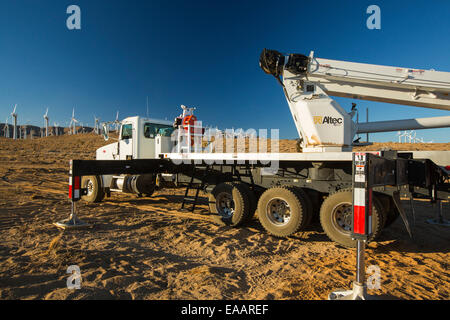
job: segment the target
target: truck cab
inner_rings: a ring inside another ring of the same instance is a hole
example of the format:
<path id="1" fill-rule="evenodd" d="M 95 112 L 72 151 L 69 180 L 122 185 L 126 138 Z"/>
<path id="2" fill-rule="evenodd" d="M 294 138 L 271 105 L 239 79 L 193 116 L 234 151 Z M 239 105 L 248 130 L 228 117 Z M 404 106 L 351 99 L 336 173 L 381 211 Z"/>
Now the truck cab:
<path id="1" fill-rule="evenodd" d="M 96 156 L 96 160 L 118 160 L 141 159 L 151 159 L 158 158 L 159 154 L 164 153 L 171 152 L 173 144 L 171 140 L 171 136 L 174 130 L 172 123 L 170 121 L 140 117 L 141 116 L 136 116 L 123 119 L 120 125 L 118 141 L 97 149 Z"/>
<path id="2" fill-rule="evenodd" d="M 96 160 L 121 160 L 144 159 L 157 159 L 161 153 L 172 152 L 173 144 L 171 137 L 174 130 L 173 123 L 170 121 L 135 116 L 126 118 L 120 122 L 119 135 L 117 141 L 99 148 L 96 151 Z M 82 187 L 87 189 L 88 193 L 83 197 L 90 202 L 98 202 L 102 200 L 106 194 L 110 195 L 110 192 L 118 192 L 133 193 L 139 196 L 150 196 L 154 191 L 156 187 L 156 175 L 150 174 L 131 175 L 121 174 L 116 175 L 82 176 Z M 109 138 L 107 132 L 104 132 L 105 138 Z"/>

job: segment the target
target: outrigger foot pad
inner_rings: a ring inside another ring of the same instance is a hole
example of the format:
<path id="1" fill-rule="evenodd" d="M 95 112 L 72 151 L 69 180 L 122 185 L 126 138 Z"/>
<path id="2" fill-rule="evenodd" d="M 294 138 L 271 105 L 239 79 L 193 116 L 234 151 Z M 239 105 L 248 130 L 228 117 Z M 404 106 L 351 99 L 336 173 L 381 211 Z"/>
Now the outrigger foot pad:
<path id="1" fill-rule="evenodd" d="M 66 229 L 72 229 L 87 228 L 92 226 L 92 224 L 87 223 L 75 217 L 71 218 L 70 218 L 59 221 L 54 223 L 55 226 L 59 228 Z"/>
<path id="2" fill-rule="evenodd" d="M 431 218 L 426 220 L 426 222 L 430 224 L 437 225 L 441 226 L 448 227 L 450 226 L 450 221 L 445 219 L 442 213 L 443 209 L 442 206 L 442 202 L 441 200 L 437 200 L 437 213 L 435 217 L 436 218 Z"/>
<path id="3" fill-rule="evenodd" d="M 374 300 L 378 299 L 377 296 L 369 295 L 367 293 L 366 286 L 358 283 L 357 282 L 353 282 L 353 290 L 337 290 L 330 293 L 328 297 L 328 300 Z"/>

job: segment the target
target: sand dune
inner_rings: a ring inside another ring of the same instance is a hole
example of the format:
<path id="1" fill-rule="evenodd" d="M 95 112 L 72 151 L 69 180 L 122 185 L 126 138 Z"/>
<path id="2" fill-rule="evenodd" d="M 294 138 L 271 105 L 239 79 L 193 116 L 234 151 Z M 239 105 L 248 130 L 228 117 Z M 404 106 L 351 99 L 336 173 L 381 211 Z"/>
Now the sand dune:
<path id="1" fill-rule="evenodd" d="M 209 217 L 205 198 L 195 213 L 179 211 L 183 190 L 161 190 L 150 198 L 138 198 L 132 195 L 115 194 L 100 204 L 78 203 L 79 217 L 95 225 L 92 229 L 62 232 L 51 224 L 68 216 L 70 205 L 67 199 L 68 159 L 93 159 L 96 148 L 107 143 L 101 137 L 90 134 L 83 135 L 52 137 L 23 141 L 0 138 L 0 299 L 326 299 L 331 290 L 338 288 L 349 288 L 355 273 L 355 252 L 338 246 L 328 240 L 318 224 L 288 239 L 277 239 L 266 234 L 256 219 L 244 228 L 235 229 L 214 225 Z M 427 201 L 415 201 L 416 209 L 415 238 L 410 240 L 400 219 L 384 231 L 379 242 L 370 244 L 367 253 L 367 265 L 374 264 L 381 268 L 381 290 L 370 290 L 374 294 L 391 294 L 394 298 L 409 299 L 448 299 L 450 295 L 450 280 L 449 263 L 450 234 L 447 228 L 426 224 L 424 220 L 435 213 Z M 74 264 L 80 266 L 82 278 L 81 290 L 66 289 L 67 267 Z M 428 145 L 388 144 L 390 148 L 450 149 L 450 144 Z M 281 152 L 295 152 L 295 141 L 284 140 L 279 143 Z M 449 215 L 449 203 L 444 203 L 444 214 Z M 405 200 L 406 211 L 411 215 L 409 204 Z"/>

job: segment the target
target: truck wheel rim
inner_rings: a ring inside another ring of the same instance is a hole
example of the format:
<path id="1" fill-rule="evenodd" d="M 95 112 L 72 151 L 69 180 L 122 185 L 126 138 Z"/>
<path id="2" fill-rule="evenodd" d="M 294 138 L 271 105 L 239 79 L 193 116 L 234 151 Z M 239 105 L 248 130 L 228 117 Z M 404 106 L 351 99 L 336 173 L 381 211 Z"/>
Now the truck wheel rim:
<path id="1" fill-rule="evenodd" d="M 93 180 L 88 179 L 90 180 L 87 180 L 86 186 L 87 190 L 87 195 L 91 195 L 93 193 L 94 189 L 94 185 L 92 181 Z"/>
<path id="2" fill-rule="evenodd" d="M 266 212 L 268 219 L 269 217 L 270 222 L 276 225 L 281 226 L 288 224 L 291 218 L 291 209 L 288 203 L 284 200 L 280 198 L 274 198 L 268 202 L 266 208 Z"/>
<path id="3" fill-rule="evenodd" d="M 232 217 L 235 211 L 234 202 L 231 194 L 230 194 L 226 192 L 221 192 L 223 193 L 218 194 L 216 198 L 216 206 L 218 213 L 222 216 L 226 218 L 228 218 Z"/>
<path id="4" fill-rule="evenodd" d="M 332 217 L 332 222 L 334 227 L 340 232 L 346 234 L 350 234 L 352 229 L 352 204 L 350 203 L 341 203 L 339 204 L 333 208 Z"/>

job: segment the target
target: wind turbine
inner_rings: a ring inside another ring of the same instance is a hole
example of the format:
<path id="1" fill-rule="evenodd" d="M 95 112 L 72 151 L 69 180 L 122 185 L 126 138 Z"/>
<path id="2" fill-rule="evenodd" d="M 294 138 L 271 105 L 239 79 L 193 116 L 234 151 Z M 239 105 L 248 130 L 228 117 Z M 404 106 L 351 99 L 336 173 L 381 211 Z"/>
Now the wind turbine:
<path id="1" fill-rule="evenodd" d="M 413 130 L 411 132 L 410 130 L 409 139 L 409 143 L 416 143 L 416 132 L 417 131 Z"/>
<path id="2" fill-rule="evenodd" d="M 54 123 L 54 127 L 55 135 L 58 136 L 59 134 L 59 123 L 55 122 Z"/>
<path id="3" fill-rule="evenodd" d="M 114 122 L 113 123 L 115 126 L 115 130 L 117 134 L 119 130 L 119 123 L 120 125 L 119 116 L 119 111 L 117 111 L 116 116 L 116 118 Z"/>
<path id="4" fill-rule="evenodd" d="M 8 123 L 9 117 L 7 117 L 6 120 L 4 128 L 4 136 L 7 138 L 9 138 L 9 125 Z"/>
<path id="5" fill-rule="evenodd" d="M 48 126 L 49 120 L 48 113 L 48 109 L 47 107 L 46 112 L 43 117 L 44 118 L 45 126 L 45 136 L 48 137 Z"/>
<path id="6" fill-rule="evenodd" d="M 94 126 L 94 130 L 96 134 L 99 134 L 99 122 L 100 118 L 98 118 L 94 115 L 95 124 Z"/>
<path id="7" fill-rule="evenodd" d="M 22 139 L 27 139 L 27 125 L 23 125 L 25 126 L 22 126 L 23 133 L 22 135 Z"/>
<path id="8" fill-rule="evenodd" d="M 13 111 L 11 114 L 13 118 L 13 139 L 17 139 L 17 116 L 18 116 L 16 112 L 16 110 L 17 104 L 15 104 Z"/>
<path id="9" fill-rule="evenodd" d="M 70 133 L 70 128 L 73 127 L 72 134 L 76 134 L 76 124 L 78 121 L 79 120 L 75 119 L 74 114 L 74 107 L 73 109 L 72 116 L 69 126 L 69 131 Z"/>

